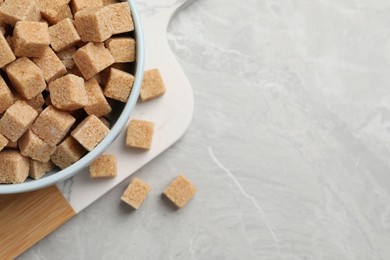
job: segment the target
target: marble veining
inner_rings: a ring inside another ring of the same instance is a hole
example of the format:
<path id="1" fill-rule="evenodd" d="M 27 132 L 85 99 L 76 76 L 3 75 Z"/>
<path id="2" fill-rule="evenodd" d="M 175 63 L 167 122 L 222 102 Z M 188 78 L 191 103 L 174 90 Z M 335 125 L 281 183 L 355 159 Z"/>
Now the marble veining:
<path id="1" fill-rule="evenodd" d="M 218 167 L 222 170 L 228 175 L 244 197 L 251 201 L 253 205 L 257 210 L 262 220 L 268 228 L 269 232 L 273 239 L 278 252 L 280 252 L 279 241 L 273 227 L 271 225 L 264 212 L 262 208 L 254 197 L 248 194 L 238 180 L 231 171 L 224 166 L 215 156 L 211 147 L 208 147 L 208 152 L 211 158 Z M 249 241 L 248 237 L 245 238 Z"/>
<path id="2" fill-rule="evenodd" d="M 354 259 L 363 260 L 390 259 L 390 37 L 390 2 L 386 0 L 290 0 L 286 1 L 268 0 L 195 0 L 176 14 L 168 29 L 168 41 L 191 82 L 195 98 L 195 113 L 191 127 L 180 141 L 135 174 L 150 183 L 153 188 L 149 198 L 138 212 L 131 211 L 123 205 L 116 202 L 127 183 L 120 185 L 23 255 L 20 259 L 93 259 L 231 259 Z M 197 185 L 199 193 L 184 210 L 174 210 L 159 195 L 171 179 L 182 171 Z M 146 1 L 139 1 L 140 9 L 149 16 L 181 2 L 172 0 L 152 6 Z"/>

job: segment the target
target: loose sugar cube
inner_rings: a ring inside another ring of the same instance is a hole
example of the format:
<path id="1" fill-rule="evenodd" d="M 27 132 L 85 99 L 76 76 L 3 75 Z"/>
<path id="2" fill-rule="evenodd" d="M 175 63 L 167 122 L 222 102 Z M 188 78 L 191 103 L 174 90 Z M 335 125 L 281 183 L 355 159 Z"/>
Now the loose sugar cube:
<path id="1" fill-rule="evenodd" d="M 55 168 L 55 165 L 50 161 L 49 161 L 45 163 L 31 159 L 30 160 L 30 164 L 29 177 L 30 177 L 36 180 L 41 178 L 42 177 L 47 173 L 51 171 Z"/>
<path id="2" fill-rule="evenodd" d="M 48 83 L 66 74 L 67 71 L 65 66 L 50 47 L 46 47 L 46 48 L 42 55 L 38 58 L 32 58 L 32 60 L 42 71 L 45 79 Z"/>
<path id="3" fill-rule="evenodd" d="M 16 142 L 26 131 L 31 125 L 34 121 L 38 115 L 37 111 L 26 103 L 25 101 L 18 100 L 9 108 L 8 108 L 3 116 L 0 120 L 0 133 L 7 137 L 11 141 Z"/>
<path id="4" fill-rule="evenodd" d="M 151 147 L 153 137 L 154 127 L 154 123 L 142 120 L 131 120 L 127 130 L 126 141 L 126 146 L 129 147 L 143 149 L 150 149 Z"/>
<path id="5" fill-rule="evenodd" d="M 74 47 L 70 47 L 72 48 L 69 48 L 57 53 L 57 55 L 58 57 L 67 69 L 73 69 L 75 64 L 74 63 L 73 56 L 76 51 L 76 48 Z"/>
<path id="6" fill-rule="evenodd" d="M 74 25 L 72 20 L 68 18 L 67 18 L 63 20 L 54 25 L 49 27 L 49 32 L 51 43 L 51 45 L 54 51 L 59 52 L 71 47 L 73 47 L 76 43 L 80 41 L 81 39 Z"/>
<path id="7" fill-rule="evenodd" d="M 0 34 L 0 68 L 2 68 L 6 65 L 14 61 L 16 58 L 10 46 L 5 38 L 3 34 Z"/>
<path id="8" fill-rule="evenodd" d="M 127 2 L 119 3 L 118 3 L 105 6 L 110 10 L 108 11 L 111 17 L 112 30 L 112 34 L 118 34 L 132 31 L 134 30 L 134 26 L 133 22 L 129 5 Z"/>
<path id="9" fill-rule="evenodd" d="M 20 21 L 16 23 L 13 35 L 13 49 L 16 56 L 35 57 L 39 57 L 43 55 L 46 49 L 50 43 L 50 38 L 48 29 L 48 25 L 46 23 L 29 21 Z"/>
<path id="10" fill-rule="evenodd" d="M 8 140 L 4 135 L 0 134 L 0 151 L 2 151 L 7 145 L 9 141 Z"/>
<path id="11" fill-rule="evenodd" d="M 25 181 L 28 176 L 29 172 L 29 162 L 28 158 L 24 157 L 16 150 L 4 150 L 0 152 L 0 183 L 21 183 Z"/>
<path id="12" fill-rule="evenodd" d="M 117 174 L 117 164 L 116 157 L 113 155 L 102 155 L 99 157 L 94 161 L 92 163 L 89 168 L 91 178 L 100 178 L 115 177 Z"/>
<path id="13" fill-rule="evenodd" d="M 121 199 L 123 201 L 135 209 L 140 209 L 138 208 L 142 205 L 150 190 L 150 186 L 141 180 L 137 178 L 133 178 L 133 179 L 126 189 L 124 193 L 122 194 Z"/>
<path id="14" fill-rule="evenodd" d="M 27 0 L 5 0 L 0 7 L 0 16 L 2 21 L 14 27 L 18 21 L 39 21 L 41 18 L 41 14 L 38 6 L 35 1 Z"/>
<path id="15" fill-rule="evenodd" d="M 84 79 L 73 74 L 69 74 L 60 78 L 49 83 L 49 88 L 51 99 L 52 104 L 58 109 L 63 110 L 72 111 L 83 107 L 88 104 L 88 100 L 86 91 L 84 85 Z"/>
<path id="16" fill-rule="evenodd" d="M 21 57 L 6 67 L 6 71 L 9 78 L 13 86 L 23 98 L 29 99 L 33 98 L 43 91 L 46 87 L 46 85 L 43 74 L 39 67 L 26 57 Z"/>
<path id="17" fill-rule="evenodd" d="M 114 58 L 116 63 L 122 63 L 131 62 L 135 61 L 135 40 L 132 38 L 121 37 L 119 38 L 111 38 L 106 41 L 106 46 L 109 51 Z"/>
<path id="18" fill-rule="evenodd" d="M 37 110 L 38 109 L 42 107 L 44 103 L 44 99 L 42 93 L 39 93 L 37 96 L 31 99 L 27 100 L 25 100 L 27 104 L 31 106 L 32 107 Z"/>
<path id="19" fill-rule="evenodd" d="M 53 106 L 49 106 L 43 110 L 38 117 L 32 126 L 32 131 L 37 135 L 45 142 L 50 146 L 54 146 L 58 144 L 66 135 L 75 121 L 75 118 L 68 113 L 63 111 L 58 110 Z"/>
<path id="20" fill-rule="evenodd" d="M 95 7 L 99 7 L 103 6 L 103 4 L 102 0 L 71 0 L 71 1 L 70 5 L 73 13 L 75 14 L 79 11 L 88 8 Z"/>
<path id="21" fill-rule="evenodd" d="M 71 133 L 71 134 L 86 150 L 90 151 L 94 148 L 106 137 L 110 130 L 94 115 L 90 115 L 81 122 Z"/>
<path id="22" fill-rule="evenodd" d="M 110 71 L 106 84 L 104 91 L 105 96 L 122 102 L 126 102 L 127 101 L 134 83 L 134 76 L 129 73 L 119 70 L 112 68 L 111 67 Z"/>
<path id="23" fill-rule="evenodd" d="M 14 97 L 11 91 L 2 77 L 0 75 L 0 113 L 2 113 L 11 106 L 14 102 Z"/>
<path id="24" fill-rule="evenodd" d="M 111 112 L 112 111 L 111 107 L 107 101 L 100 86 L 95 78 L 91 79 L 85 83 L 85 88 L 87 93 L 88 99 L 88 103 L 84 108 L 86 112 L 90 115 L 94 114 L 98 117 L 105 115 Z"/>
<path id="25" fill-rule="evenodd" d="M 71 165 L 77 161 L 87 152 L 73 137 L 69 136 L 57 147 L 57 148 L 53 155 L 51 157 L 52 162 L 56 165 L 62 169 L 64 169 Z"/>
<path id="26" fill-rule="evenodd" d="M 80 34 L 81 38 L 84 42 L 92 41 L 93 42 L 103 42 L 109 38 L 112 34 L 112 18 L 110 14 L 111 10 L 107 6 L 105 7 L 88 8 L 80 11 L 75 14 L 75 23 L 77 30 Z"/>
<path id="27" fill-rule="evenodd" d="M 28 131 L 18 140 L 18 146 L 22 155 L 41 162 L 48 162 L 50 159 L 51 154 L 54 153 L 54 152 L 56 148 L 48 145 L 35 134 L 30 130 L 26 130 Z"/>
<path id="28" fill-rule="evenodd" d="M 180 175 L 164 190 L 163 194 L 179 208 L 180 208 L 184 207 L 187 203 L 196 193 L 196 188 L 185 176 L 181 175 Z"/>
<path id="29" fill-rule="evenodd" d="M 73 57 L 75 63 L 85 79 L 87 80 L 91 78 L 100 72 L 114 63 L 115 61 L 108 50 L 105 48 L 103 43 L 95 43 L 91 42 L 77 50 Z"/>
<path id="30" fill-rule="evenodd" d="M 142 101 L 148 101 L 155 98 L 162 96 L 165 92 L 165 86 L 160 73 L 158 69 L 153 69 L 151 70 L 145 71 L 143 80 L 140 92 L 140 97 Z"/>

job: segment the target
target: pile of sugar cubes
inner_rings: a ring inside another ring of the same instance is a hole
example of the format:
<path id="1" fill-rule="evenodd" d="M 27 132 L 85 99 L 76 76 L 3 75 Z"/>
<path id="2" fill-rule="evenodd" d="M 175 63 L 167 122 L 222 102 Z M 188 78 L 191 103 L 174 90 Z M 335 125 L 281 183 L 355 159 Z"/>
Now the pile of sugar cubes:
<path id="1" fill-rule="evenodd" d="M 110 130 L 110 118 L 117 103 L 128 101 L 135 77 L 130 73 L 135 59 L 136 42 L 133 37 L 134 26 L 128 2 L 96 0 L 0 0 L 0 162 L 0 183 L 20 183 L 25 181 L 28 176 L 37 180 L 56 166 L 62 169 L 68 167 L 97 146 Z M 150 94 L 146 90 L 145 99 Z"/>

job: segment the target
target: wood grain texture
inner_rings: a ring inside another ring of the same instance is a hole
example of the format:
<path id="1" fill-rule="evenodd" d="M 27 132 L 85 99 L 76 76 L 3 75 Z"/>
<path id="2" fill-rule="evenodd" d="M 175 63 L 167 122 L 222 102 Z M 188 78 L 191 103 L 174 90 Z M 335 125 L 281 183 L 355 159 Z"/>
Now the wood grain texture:
<path id="1" fill-rule="evenodd" d="M 0 195 L 0 259 L 12 259 L 19 255 L 27 249 L 75 215 L 74 211 L 62 194 L 55 185 L 47 188 L 29 193 L 6 195 Z"/>

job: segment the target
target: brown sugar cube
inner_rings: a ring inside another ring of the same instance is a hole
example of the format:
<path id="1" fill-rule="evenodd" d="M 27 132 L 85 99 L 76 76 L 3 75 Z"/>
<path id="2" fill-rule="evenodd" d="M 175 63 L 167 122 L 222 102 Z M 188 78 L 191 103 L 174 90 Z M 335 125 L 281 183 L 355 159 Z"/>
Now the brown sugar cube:
<path id="1" fill-rule="evenodd" d="M 75 121 L 75 118 L 68 113 L 63 111 L 58 110 L 53 106 L 49 106 L 43 110 L 39 115 L 32 126 L 32 131 L 37 135 L 46 143 L 51 146 L 57 145 L 66 135 Z"/>
<path id="2" fill-rule="evenodd" d="M 110 10 L 108 11 L 111 17 L 112 30 L 112 34 L 118 34 L 132 31 L 134 30 L 134 26 L 133 22 L 129 5 L 127 2 L 119 3 L 118 3 L 105 6 Z"/>
<path id="3" fill-rule="evenodd" d="M 30 99 L 35 97 L 45 89 L 46 85 L 43 74 L 39 67 L 26 57 L 23 57 L 18 59 L 6 67 L 6 72 L 13 86 L 23 98 Z"/>
<path id="4" fill-rule="evenodd" d="M 85 79 L 87 80 L 91 78 L 100 72 L 114 63 L 115 61 L 108 50 L 105 48 L 103 43 L 95 43 L 91 42 L 77 50 L 73 57 L 75 63 Z"/>
<path id="5" fill-rule="evenodd" d="M 110 155 L 106 154 L 108 155 L 102 155 L 92 162 L 89 168 L 91 178 L 106 178 L 115 177 L 117 174 L 117 163 L 116 158 L 114 155 Z"/>
<path id="6" fill-rule="evenodd" d="M 76 43 L 80 41 L 81 39 L 74 25 L 72 20 L 68 18 L 67 18 L 49 27 L 49 32 L 51 43 L 51 45 L 54 51 L 59 52 L 71 47 L 72 47 L 77 44 Z"/>
<path id="7" fill-rule="evenodd" d="M 135 209 L 140 209 L 138 208 L 142 205 L 150 190 L 150 186 L 141 180 L 137 178 L 133 178 L 132 180 L 124 192 L 121 197 L 122 202 L 123 201 Z"/>
<path id="8" fill-rule="evenodd" d="M 66 74 L 67 70 L 65 66 L 50 47 L 46 47 L 45 50 L 42 55 L 38 58 L 32 58 L 32 60 L 42 71 L 45 79 L 48 83 Z"/>
<path id="9" fill-rule="evenodd" d="M 105 96 L 122 102 L 126 102 L 128 100 L 134 81 L 134 76 L 129 73 L 112 68 L 111 67 L 110 72 L 105 86 L 104 93 Z"/>
<path id="10" fill-rule="evenodd" d="M 55 168 L 55 166 L 53 162 L 49 161 L 45 163 L 31 159 L 30 160 L 30 164 L 29 177 L 30 177 L 36 180 L 41 178 L 42 177 L 47 173 L 51 171 Z"/>
<path id="11" fill-rule="evenodd" d="M 86 118 L 71 132 L 71 136 L 73 136 L 86 150 L 90 151 L 94 148 L 106 137 L 110 130 L 94 115 L 91 115 Z"/>
<path id="12" fill-rule="evenodd" d="M 48 9 L 58 8 L 58 7 L 69 4 L 70 0 L 35 0 L 35 1 L 39 7 L 41 11 L 42 12 L 43 12 Z"/>
<path id="13" fill-rule="evenodd" d="M 37 111 L 26 103 L 25 101 L 17 100 L 12 106 L 8 108 L 3 116 L 0 120 L 0 133 L 7 137 L 11 141 L 15 142 L 24 134 L 34 121 L 38 115 Z"/>
<path id="14" fill-rule="evenodd" d="M 142 101 L 148 101 L 161 96 L 165 93 L 165 86 L 160 73 L 158 69 L 154 69 L 146 71 L 145 71 L 143 80 L 140 92 L 140 97 Z"/>
<path id="15" fill-rule="evenodd" d="M 103 4 L 102 0 L 71 0 L 71 1 L 70 5 L 73 13 L 75 14 L 79 11 L 88 8 L 95 7 L 99 7 L 103 6 Z"/>
<path id="16" fill-rule="evenodd" d="M 0 31 L 2 35 L 3 33 L 3 36 L 6 32 L 6 30 L 4 26 L 2 25 L 0 25 Z"/>
<path id="17" fill-rule="evenodd" d="M 69 136 L 68 136 L 57 148 L 53 155 L 51 157 L 52 162 L 56 165 L 62 169 L 64 169 L 71 165 L 80 159 L 87 152 L 73 137 Z"/>
<path id="18" fill-rule="evenodd" d="M 21 57 L 21 56 L 30 57 L 39 57 L 43 55 L 46 49 L 50 43 L 50 39 L 48 27 L 47 23 L 28 21 L 20 21 L 16 23 L 12 39 L 13 41 L 13 50 L 15 55 Z"/>
<path id="19" fill-rule="evenodd" d="M 51 24 L 55 24 L 64 19 L 68 17 L 72 19 L 73 16 L 69 7 L 68 4 L 71 0 L 35 0 L 35 1 L 38 5 L 41 11 L 42 16 Z"/>
<path id="20" fill-rule="evenodd" d="M 0 183 L 21 183 L 25 181 L 28 176 L 29 172 L 29 159 L 23 156 L 16 150 L 7 150 L 0 151 Z"/>
<path id="21" fill-rule="evenodd" d="M 92 41 L 93 42 L 103 42 L 109 38 L 112 34 L 112 18 L 110 14 L 111 10 L 106 6 L 104 7 L 87 8 L 80 11 L 75 14 L 75 23 L 77 30 L 80 34 L 81 38 L 84 42 Z"/>
<path id="22" fill-rule="evenodd" d="M 52 147 L 47 144 L 42 140 L 35 134 L 30 130 L 27 130 L 25 134 L 18 140 L 18 146 L 22 155 L 41 162 L 48 162 L 50 159 L 51 154 L 56 150 L 56 147 Z"/>
<path id="23" fill-rule="evenodd" d="M 38 6 L 35 1 L 27 0 L 5 0 L 0 7 L 0 17 L 3 22 L 13 26 L 19 21 L 39 21 L 41 18 L 41 14 Z"/>
<path id="24" fill-rule="evenodd" d="M 183 208 L 187 203 L 196 193 L 196 188 L 185 176 L 181 175 L 171 182 L 171 184 L 164 190 L 163 194 L 179 208 Z"/>
<path id="25" fill-rule="evenodd" d="M 153 137 L 154 127 L 154 123 L 142 120 L 131 120 L 127 130 L 126 141 L 126 146 L 129 147 L 143 149 L 150 149 L 151 147 Z"/>
<path id="26" fill-rule="evenodd" d="M 5 38 L 3 34 L 0 34 L 0 68 L 2 68 L 6 65 L 14 61 L 16 58 L 10 46 Z"/>
<path id="27" fill-rule="evenodd" d="M 31 106 L 32 107 L 37 110 L 37 109 L 41 108 L 44 104 L 44 99 L 42 93 L 39 93 L 37 96 L 31 99 L 27 100 L 25 100 L 27 104 Z"/>
<path id="28" fill-rule="evenodd" d="M 116 63 L 120 63 L 133 62 L 135 61 L 135 40 L 132 38 L 121 37 L 119 38 L 111 38 L 106 41 L 106 46 L 109 51 L 114 58 Z"/>
<path id="29" fill-rule="evenodd" d="M 0 151 L 1 151 L 7 146 L 9 142 L 8 140 L 4 135 L 0 134 Z"/>
<path id="30" fill-rule="evenodd" d="M 0 113 L 2 113 L 10 107 L 14 102 L 14 97 L 11 91 L 2 77 L 0 75 Z"/>
<path id="31" fill-rule="evenodd" d="M 42 16 L 51 24 L 55 24 L 64 19 L 68 18 L 73 19 L 73 15 L 69 6 L 67 5 L 62 5 L 60 6 L 54 7 L 50 9 L 48 9 L 44 12 L 42 12 Z"/>
<path id="32" fill-rule="evenodd" d="M 84 79 L 73 74 L 69 74 L 60 78 L 49 83 L 49 88 L 51 99 L 52 104 L 57 108 L 61 110 L 73 111 L 83 107 L 88 104 L 88 100 L 86 91 L 84 85 Z"/>
<path id="33" fill-rule="evenodd" d="M 70 47 L 72 48 L 69 48 L 57 53 L 57 55 L 58 57 L 67 69 L 73 69 L 75 64 L 73 58 L 74 53 L 76 52 L 76 48 L 74 47 Z"/>
<path id="34" fill-rule="evenodd" d="M 103 116 L 111 112 L 112 111 L 111 107 L 107 101 L 100 86 L 98 82 L 95 78 L 91 79 L 85 83 L 85 88 L 87 93 L 88 101 L 87 105 L 84 108 L 88 115 L 92 115 L 93 114 L 99 117 Z"/>

